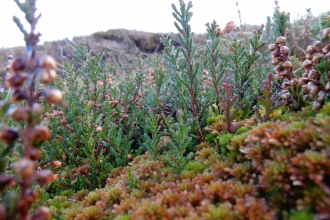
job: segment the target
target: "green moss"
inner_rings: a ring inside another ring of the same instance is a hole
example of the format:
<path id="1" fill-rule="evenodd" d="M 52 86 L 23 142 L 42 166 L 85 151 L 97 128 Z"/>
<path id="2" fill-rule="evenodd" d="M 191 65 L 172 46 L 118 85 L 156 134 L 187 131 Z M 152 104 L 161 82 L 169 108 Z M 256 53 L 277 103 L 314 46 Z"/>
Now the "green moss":
<path id="1" fill-rule="evenodd" d="M 188 163 L 186 167 L 186 170 L 195 172 L 196 174 L 198 173 L 202 173 L 207 167 L 207 165 L 200 163 L 196 161 L 192 161 Z"/>

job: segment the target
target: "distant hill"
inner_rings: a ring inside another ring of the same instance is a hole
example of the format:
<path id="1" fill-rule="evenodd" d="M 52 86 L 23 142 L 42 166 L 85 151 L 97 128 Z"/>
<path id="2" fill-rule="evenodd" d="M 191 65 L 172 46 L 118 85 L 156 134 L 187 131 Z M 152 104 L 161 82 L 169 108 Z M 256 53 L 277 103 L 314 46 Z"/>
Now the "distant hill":
<path id="1" fill-rule="evenodd" d="M 53 56 L 60 64 L 62 59 L 61 57 L 69 54 L 74 55 L 74 50 L 71 45 L 80 40 L 86 42 L 87 48 L 93 52 L 91 54 L 104 53 L 104 59 L 116 59 L 123 54 L 128 55 L 130 54 L 134 55 L 138 52 L 151 54 L 159 52 L 163 50 L 163 46 L 160 42 L 159 38 L 159 34 L 132 30 L 118 29 L 115 29 L 104 32 L 97 32 L 88 36 L 75 37 L 71 40 L 66 39 L 62 40 L 47 42 L 36 47 L 37 55 L 47 54 Z M 7 55 L 12 55 L 15 57 L 25 55 L 25 47 L 21 46 L 22 47 L 17 47 L 0 49 L 0 76 L 3 76 L 5 72 L 5 68 L 7 64 Z"/>

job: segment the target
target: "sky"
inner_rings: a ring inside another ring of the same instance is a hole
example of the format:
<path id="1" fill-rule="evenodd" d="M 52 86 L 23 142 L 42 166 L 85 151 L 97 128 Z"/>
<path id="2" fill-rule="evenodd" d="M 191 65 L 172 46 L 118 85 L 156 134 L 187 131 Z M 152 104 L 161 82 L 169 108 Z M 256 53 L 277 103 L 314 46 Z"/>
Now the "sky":
<path id="1" fill-rule="evenodd" d="M 37 5 L 38 11 L 42 16 L 37 26 L 37 30 L 42 33 L 41 42 L 64 39 L 65 38 L 71 39 L 75 36 L 80 36 L 89 35 L 98 31 L 106 31 L 110 29 L 122 28 L 136 30 L 158 33 L 176 32 L 173 22 L 171 3 L 178 5 L 179 0 L 38 0 Z M 206 33 L 205 23 L 215 21 L 223 28 L 228 21 L 234 21 L 236 25 L 239 25 L 239 17 L 237 11 L 239 9 L 241 12 L 242 23 L 255 24 L 259 25 L 266 22 L 267 15 L 271 16 L 275 7 L 274 0 L 238 0 L 238 7 L 236 5 L 236 0 L 193 0 L 193 16 L 191 21 L 192 31 L 196 33 Z M 7 47 L 21 46 L 24 45 L 23 36 L 19 31 L 12 19 L 13 15 L 19 17 L 24 25 L 24 16 L 13 0 L 0 0 L 0 6 L 1 10 L 0 17 L 0 48 Z M 290 12 L 291 16 L 291 20 L 295 19 L 300 15 L 306 14 L 306 9 L 311 8 L 313 15 L 317 15 L 330 9 L 329 0 L 279 0 L 280 10 Z"/>

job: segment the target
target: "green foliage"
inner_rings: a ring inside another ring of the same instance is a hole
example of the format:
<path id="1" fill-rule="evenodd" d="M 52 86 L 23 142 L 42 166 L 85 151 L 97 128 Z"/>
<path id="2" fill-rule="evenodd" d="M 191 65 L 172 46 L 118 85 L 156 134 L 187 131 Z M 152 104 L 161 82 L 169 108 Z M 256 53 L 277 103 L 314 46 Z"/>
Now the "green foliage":
<path id="1" fill-rule="evenodd" d="M 206 64 L 209 68 L 209 72 L 211 76 L 212 82 L 212 87 L 214 87 L 207 92 L 212 93 L 214 93 L 215 99 L 215 103 L 219 103 L 220 91 L 219 87 L 220 88 L 225 70 L 226 63 L 221 62 L 220 55 L 221 57 L 220 42 L 220 36 L 217 32 L 217 28 L 219 28 L 219 25 L 215 22 L 217 21 L 213 21 L 211 24 L 207 23 L 206 25 L 209 38 L 206 45 L 206 53 L 207 55 L 206 60 Z M 219 112 L 220 114 L 220 108 L 219 110 L 218 108 Z M 212 97 L 209 98 L 212 100 Z"/>
<path id="2" fill-rule="evenodd" d="M 290 20 L 290 14 L 284 12 L 280 12 L 280 7 L 279 9 L 278 3 L 279 2 L 275 1 L 276 6 L 275 9 L 273 16 L 273 22 L 274 20 L 273 29 L 275 34 L 275 38 L 277 38 L 279 36 L 285 36 L 285 32 L 289 24 Z"/>
<path id="3" fill-rule="evenodd" d="M 164 120 L 168 129 L 168 133 L 171 135 L 171 139 L 168 143 L 169 149 L 165 157 L 168 164 L 175 169 L 177 173 L 179 173 L 186 168 L 187 165 L 194 155 L 193 153 L 188 151 L 191 146 L 192 142 L 192 138 L 188 136 L 191 131 L 191 128 L 193 125 L 192 121 L 185 120 L 185 113 L 179 110 L 176 117 L 178 121 L 174 125 L 167 119 Z"/>
<path id="4" fill-rule="evenodd" d="M 329 11 L 327 16 L 327 14 L 323 15 L 322 14 L 321 21 L 321 25 L 323 29 L 328 28 L 330 28 Z"/>
<path id="5" fill-rule="evenodd" d="M 190 11 L 193 5 L 189 1 L 187 5 L 181 0 L 180 1 L 180 10 L 178 10 L 174 3 L 172 6 L 173 12 L 172 14 L 175 19 L 174 25 L 179 32 L 178 39 L 181 47 L 174 48 L 173 39 L 171 39 L 169 35 L 167 37 L 161 36 L 161 41 L 164 45 L 164 58 L 172 72 L 171 77 L 172 95 L 177 98 L 172 100 L 176 109 L 181 109 L 184 111 L 188 111 L 195 120 L 199 140 L 203 142 L 204 138 L 200 127 L 201 123 L 200 120 L 202 116 L 201 114 L 205 112 L 207 106 L 202 92 L 202 88 L 200 83 L 202 79 L 202 73 L 197 53 L 197 47 L 193 45 L 193 34 L 189 23 L 193 15 Z"/>
<path id="6" fill-rule="evenodd" d="M 159 135 L 160 131 L 160 127 L 158 125 L 158 119 L 154 114 L 153 112 L 149 112 L 149 116 L 145 121 L 144 126 L 143 124 L 144 130 L 144 134 L 141 145 L 146 149 L 146 151 L 150 152 L 154 160 L 156 160 L 159 154 L 163 151 L 162 146 L 160 146 L 160 138 L 161 136 Z"/>
<path id="7" fill-rule="evenodd" d="M 234 92 L 238 97 L 238 105 L 240 109 L 244 112 L 244 117 L 250 116 L 252 112 L 252 108 L 256 103 L 257 100 L 255 98 L 258 93 L 258 81 L 259 77 L 255 78 L 250 76 L 258 76 L 253 72 L 256 71 L 253 67 L 255 63 L 260 57 L 258 51 L 266 44 L 260 41 L 263 29 L 263 25 L 256 29 L 253 36 L 249 41 L 250 47 L 249 53 L 245 47 L 245 41 L 234 38 L 233 42 L 229 43 L 230 48 L 232 49 L 232 53 L 229 53 L 228 56 L 230 58 L 229 67 L 233 70 L 234 76 L 232 79 L 232 83 L 234 86 Z"/>
<path id="8" fill-rule="evenodd" d="M 270 119 L 270 115 L 271 113 L 282 105 L 283 105 L 283 101 L 279 101 L 279 96 L 277 92 L 273 92 L 273 86 L 272 77 L 273 77 L 272 73 L 269 73 L 266 80 L 262 81 L 264 86 L 261 90 L 262 93 L 264 97 L 258 96 L 258 100 L 263 107 L 265 108 L 265 112 L 263 116 L 261 114 L 258 108 L 254 108 L 257 117 L 260 122 L 265 122 Z"/>

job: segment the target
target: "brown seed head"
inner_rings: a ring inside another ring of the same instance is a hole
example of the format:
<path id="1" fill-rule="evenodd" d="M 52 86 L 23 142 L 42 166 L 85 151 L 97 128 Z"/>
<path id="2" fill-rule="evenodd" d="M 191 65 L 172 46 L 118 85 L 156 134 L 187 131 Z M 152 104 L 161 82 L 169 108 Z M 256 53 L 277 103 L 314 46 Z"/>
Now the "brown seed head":
<path id="1" fill-rule="evenodd" d="M 62 164 L 62 162 L 58 161 L 54 161 L 53 160 L 52 165 L 55 169 L 59 168 Z"/>
<path id="2" fill-rule="evenodd" d="M 321 51 L 324 45 L 322 41 L 315 41 L 313 44 L 313 45 L 317 51 Z"/>
<path id="3" fill-rule="evenodd" d="M 24 107 L 16 107 L 10 114 L 12 118 L 16 121 L 24 121 L 29 119 L 29 109 Z"/>
<path id="4" fill-rule="evenodd" d="M 281 62 L 280 59 L 276 58 L 271 60 L 271 64 L 275 66 L 279 64 Z"/>
<path id="5" fill-rule="evenodd" d="M 10 71 L 14 73 L 18 73 L 17 74 L 21 73 L 25 70 L 26 66 L 25 61 L 21 58 L 17 58 L 13 60 L 10 65 Z"/>
<path id="6" fill-rule="evenodd" d="M 312 60 L 313 59 L 313 55 L 311 54 L 306 54 L 306 60 Z"/>
<path id="7" fill-rule="evenodd" d="M 53 182 L 53 173 L 49 170 L 41 170 L 37 172 L 36 172 L 35 176 L 36 180 L 39 184 L 41 186 L 47 185 L 48 184 L 52 182 Z"/>
<path id="8" fill-rule="evenodd" d="M 234 21 L 229 21 L 226 25 L 223 31 L 225 33 L 229 33 L 233 30 L 235 25 L 234 26 Z"/>
<path id="9" fill-rule="evenodd" d="M 16 88 L 22 86 L 28 78 L 28 75 L 26 74 L 14 74 L 7 79 L 7 84 L 11 87 Z"/>
<path id="10" fill-rule="evenodd" d="M 316 48 L 312 45 L 309 45 L 306 50 L 307 53 L 310 54 L 314 54 L 316 52 Z"/>
<path id="11" fill-rule="evenodd" d="M 18 140 L 19 135 L 18 131 L 14 129 L 10 128 L 2 128 L 2 130 L 0 132 L 0 138 L 4 143 L 9 144 L 13 143 L 17 138 Z"/>
<path id="12" fill-rule="evenodd" d="M 316 63 L 319 63 L 324 56 L 322 53 L 315 53 L 312 60 Z"/>
<path id="13" fill-rule="evenodd" d="M 63 95 L 62 91 L 61 91 L 57 89 L 49 88 L 51 89 L 48 89 L 44 91 L 44 95 L 46 99 L 50 104 L 57 103 L 61 102 L 63 97 Z"/>
<path id="14" fill-rule="evenodd" d="M 19 176 L 23 177 L 27 177 L 32 175 L 35 171 L 35 164 L 32 160 L 24 158 L 21 159 L 13 164 L 12 166 L 14 170 Z"/>
<path id="15" fill-rule="evenodd" d="M 274 51 L 278 49 L 278 46 L 275 44 L 270 44 L 268 47 L 268 48 L 270 51 Z"/>
<path id="16" fill-rule="evenodd" d="M 310 61 L 308 60 L 306 60 L 302 63 L 302 67 L 304 68 L 308 68 L 306 69 L 312 68 L 310 67 L 314 64 Z"/>
<path id="17" fill-rule="evenodd" d="M 46 84 L 48 84 L 52 82 L 56 79 L 57 75 L 56 71 L 53 69 L 44 69 L 40 75 L 40 82 Z"/>
<path id="18" fill-rule="evenodd" d="M 314 80 L 319 80 L 321 76 L 318 70 L 314 69 L 311 69 L 309 72 L 308 77 Z"/>
<path id="19" fill-rule="evenodd" d="M 286 69 L 291 69 L 292 67 L 292 63 L 290 61 L 286 61 L 281 65 Z"/>
<path id="20" fill-rule="evenodd" d="M 14 102 L 20 102 L 26 99 L 27 99 L 27 91 L 24 89 L 20 88 L 16 88 L 13 92 L 11 96 L 11 100 Z"/>
<path id="21" fill-rule="evenodd" d="M 41 57 L 40 61 L 39 59 L 40 65 L 40 67 L 44 68 L 48 70 L 53 69 L 55 70 L 57 65 L 57 64 L 54 58 L 48 55 Z"/>
<path id="22" fill-rule="evenodd" d="M 322 50 L 323 53 L 326 54 L 330 52 L 330 43 L 329 43 L 325 45 Z"/>
<path id="23" fill-rule="evenodd" d="M 284 45 L 286 42 L 286 38 L 282 36 L 279 36 L 276 41 L 276 43 L 281 44 L 279 45 Z"/>
<path id="24" fill-rule="evenodd" d="M 314 101 L 312 105 L 312 107 L 314 110 L 318 110 L 321 109 L 322 105 L 319 101 Z"/>
<path id="25" fill-rule="evenodd" d="M 36 161 L 38 161 L 40 159 L 41 155 L 41 151 L 39 149 L 33 148 L 30 150 L 30 155 L 29 155 L 31 160 Z"/>
<path id="26" fill-rule="evenodd" d="M 33 140 L 44 141 L 49 140 L 51 135 L 49 128 L 44 126 L 38 125 L 34 127 L 33 136 Z"/>
<path id="27" fill-rule="evenodd" d="M 221 35 L 223 35 L 223 32 L 222 32 L 220 27 L 219 26 L 216 30 L 216 36 L 219 37 Z"/>
<path id="28" fill-rule="evenodd" d="M 287 46 L 283 46 L 280 48 L 280 52 L 284 54 L 284 55 L 288 55 L 289 53 L 289 48 Z"/>

